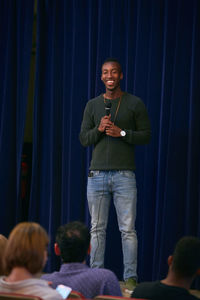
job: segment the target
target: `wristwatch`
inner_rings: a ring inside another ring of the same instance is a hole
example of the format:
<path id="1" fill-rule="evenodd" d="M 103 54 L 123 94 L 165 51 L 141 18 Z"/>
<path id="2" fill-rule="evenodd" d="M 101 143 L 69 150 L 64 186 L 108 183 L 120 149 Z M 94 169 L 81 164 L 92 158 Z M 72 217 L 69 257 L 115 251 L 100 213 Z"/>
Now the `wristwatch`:
<path id="1" fill-rule="evenodd" d="M 120 133 L 121 136 L 124 137 L 126 136 L 126 132 L 123 130 L 121 130 Z"/>

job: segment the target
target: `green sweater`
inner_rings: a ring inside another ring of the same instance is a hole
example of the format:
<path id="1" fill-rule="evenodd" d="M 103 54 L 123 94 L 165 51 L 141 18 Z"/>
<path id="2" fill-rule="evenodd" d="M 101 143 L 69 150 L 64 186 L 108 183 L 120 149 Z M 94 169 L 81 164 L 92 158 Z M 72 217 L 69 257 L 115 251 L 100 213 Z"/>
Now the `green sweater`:
<path id="1" fill-rule="evenodd" d="M 80 137 L 80 141 L 83 146 L 87 146 L 94 145 L 91 163 L 90 170 L 135 170 L 134 151 L 135 144 L 145 144 L 150 141 L 151 133 L 149 118 L 144 103 L 137 97 L 125 92 L 122 96 L 121 102 L 115 121 L 115 125 L 126 131 L 126 137 L 112 137 L 108 136 L 104 133 L 101 133 L 98 129 L 101 119 L 105 114 L 105 107 L 103 95 L 101 95 L 89 101 L 86 106 L 81 127 Z M 113 121 L 119 100 L 119 98 L 111 100 L 112 105 L 111 110 L 111 121 Z"/>

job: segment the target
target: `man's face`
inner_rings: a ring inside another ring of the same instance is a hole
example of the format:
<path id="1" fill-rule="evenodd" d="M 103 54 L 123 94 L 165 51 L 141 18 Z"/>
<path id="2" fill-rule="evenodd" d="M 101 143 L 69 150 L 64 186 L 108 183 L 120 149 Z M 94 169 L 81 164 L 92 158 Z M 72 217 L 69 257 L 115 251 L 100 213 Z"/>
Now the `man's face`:
<path id="1" fill-rule="evenodd" d="M 104 83 L 105 86 L 107 90 L 113 91 L 117 89 L 120 85 L 120 81 L 123 77 L 123 73 L 121 71 L 119 64 L 116 62 L 106 62 L 102 67 L 102 72 L 101 79 Z"/>

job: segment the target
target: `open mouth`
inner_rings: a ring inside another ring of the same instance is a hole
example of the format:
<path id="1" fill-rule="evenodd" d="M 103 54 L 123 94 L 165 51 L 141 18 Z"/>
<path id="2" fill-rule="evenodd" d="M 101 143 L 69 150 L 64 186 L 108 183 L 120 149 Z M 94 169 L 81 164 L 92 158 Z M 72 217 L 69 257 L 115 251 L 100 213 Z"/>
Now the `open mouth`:
<path id="1" fill-rule="evenodd" d="M 114 81 L 108 80 L 107 83 L 109 85 L 113 85 L 114 83 Z"/>

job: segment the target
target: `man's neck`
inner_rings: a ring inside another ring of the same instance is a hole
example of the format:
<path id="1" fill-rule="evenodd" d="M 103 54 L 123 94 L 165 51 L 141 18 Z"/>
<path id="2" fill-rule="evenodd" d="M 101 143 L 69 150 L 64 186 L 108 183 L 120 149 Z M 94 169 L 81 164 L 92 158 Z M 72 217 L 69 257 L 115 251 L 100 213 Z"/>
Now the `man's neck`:
<path id="1" fill-rule="evenodd" d="M 5 279 L 5 281 L 10 282 L 14 282 L 23 280 L 33 278 L 33 275 L 26 269 L 22 267 L 15 267 L 11 272 Z"/>
<path id="2" fill-rule="evenodd" d="M 118 89 L 113 91 L 107 90 L 106 91 L 105 95 L 104 93 L 104 98 L 108 99 L 112 99 L 110 100 L 115 99 L 121 97 L 122 93 L 121 89 L 119 87 Z"/>
<path id="3" fill-rule="evenodd" d="M 86 260 L 82 261 L 84 262 L 76 262 L 78 261 L 74 262 L 62 262 L 62 264 L 71 264 L 69 263 L 77 264 L 86 264 Z"/>
<path id="4" fill-rule="evenodd" d="M 188 290 L 189 290 L 193 280 L 193 277 L 192 279 L 190 278 L 182 278 L 175 276 L 177 275 L 173 273 L 169 273 L 165 279 L 161 280 L 161 283 L 171 286 L 174 286 L 187 289 Z"/>

